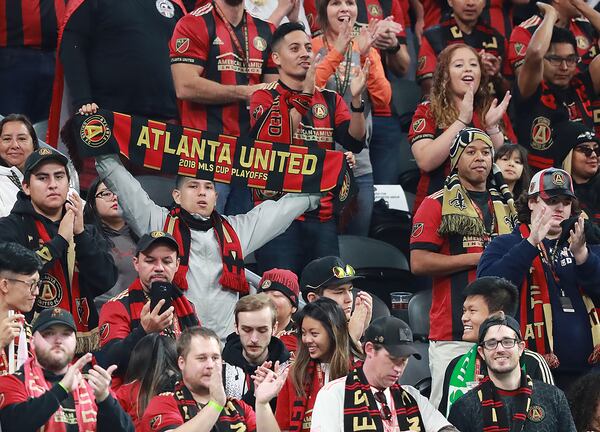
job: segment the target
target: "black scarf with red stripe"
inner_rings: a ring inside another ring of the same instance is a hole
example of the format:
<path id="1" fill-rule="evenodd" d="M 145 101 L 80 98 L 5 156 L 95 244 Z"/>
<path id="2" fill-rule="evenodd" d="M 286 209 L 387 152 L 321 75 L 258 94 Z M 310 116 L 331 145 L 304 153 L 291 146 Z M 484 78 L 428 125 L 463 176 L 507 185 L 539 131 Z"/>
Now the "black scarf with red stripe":
<path id="1" fill-rule="evenodd" d="M 240 240 L 230 223 L 216 211 L 212 213 L 209 219 L 204 221 L 193 217 L 189 212 L 177 205 L 171 209 L 164 226 L 164 231 L 172 234 L 179 244 L 180 267 L 174 279 L 174 283 L 184 289 L 188 288 L 186 277 L 189 266 L 189 255 L 191 244 L 191 234 L 190 229 L 207 230 L 213 227 L 221 254 L 223 266 L 222 274 L 219 281 L 222 287 L 244 294 L 249 293 L 249 286 L 245 276 L 244 261 Z"/>
<path id="2" fill-rule="evenodd" d="M 525 424 L 531 403 L 531 396 L 533 389 L 533 384 L 531 378 L 522 371 L 520 387 L 515 392 L 515 412 L 511 419 L 509 416 L 494 384 L 488 376 L 481 380 L 479 386 L 476 391 L 482 406 L 483 424 L 485 431 L 501 432 L 521 432 Z"/>
<path id="3" fill-rule="evenodd" d="M 172 302 L 175 314 L 178 319 L 180 332 L 187 328 L 200 325 L 199 320 L 191 303 L 177 286 L 173 285 L 171 290 Z M 129 309 L 131 320 L 131 330 L 139 327 L 140 323 L 141 311 L 147 300 L 145 295 L 139 278 L 136 278 L 128 289 L 129 293 Z M 177 337 L 180 335 L 176 334 L 173 336 Z"/>
<path id="4" fill-rule="evenodd" d="M 358 367 L 347 376 L 345 384 L 344 409 L 344 432 L 357 432 L 363 430 L 385 432 L 383 420 L 369 383 L 363 371 L 362 367 Z M 397 416 L 399 430 L 425 431 L 424 425 L 416 399 L 396 383 L 389 388 L 394 402 L 394 410 L 392 414 Z"/>
<path id="5" fill-rule="evenodd" d="M 228 399 L 223 410 L 220 414 L 216 424 L 211 430 L 211 432 L 223 432 L 227 431 L 236 432 L 247 429 L 244 428 L 245 422 L 245 414 L 243 409 L 235 399 Z M 198 414 L 201 408 L 193 397 L 189 389 L 185 386 L 183 382 L 178 382 L 175 386 L 174 393 L 174 397 L 183 420 L 187 422 Z"/>

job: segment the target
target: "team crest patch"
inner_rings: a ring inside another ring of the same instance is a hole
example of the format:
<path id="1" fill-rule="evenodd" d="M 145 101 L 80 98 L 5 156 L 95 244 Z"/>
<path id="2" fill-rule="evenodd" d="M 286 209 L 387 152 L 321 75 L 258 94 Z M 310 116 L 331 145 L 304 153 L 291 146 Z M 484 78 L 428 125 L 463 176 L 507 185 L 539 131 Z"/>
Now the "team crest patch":
<path id="1" fill-rule="evenodd" d="M 175 48 L 178 53 L 185 53 L 189 48 L 190 42 L 189 38 L 178 38 L 177 40 L 176 38 Z"/>
<path id="2" fill-rule="evenodd" d="M 552 136 L 552 131 L 550 125 L 551 124 L 549 119 L 541 116 L 534 119 L 531 130 L 531 137 L 532 141 L 531 145 L 533 149 L 540 151 L 544 151 L 551 147 L 553 143 Z"/>
<path id="3" fill-rule="evenodd" d="M 424 223 L 415 223 L 413 226 L 411 234 L 412 239 L 413 238 L 417 238 L 423 233 L 424 229 Z"/>
<path id="4" fill-rule="evenodd" d="M 590 46 L 590 43 L 588 39 L 584 36 L 583 36 L 579 35 L 581 36 L 576 36 L 577 47 L 581 50 L 588 50 Z"/>
<path id="5" fill-rule="evenodd" d="M 269 280 L 265 280 L 262 285 L 261 288 L 264 289 L 268 289 L 272 284 L 273 283 Z"/>
<path id="6" fill-rule="evenodd" d="M 154 238 L 158 238 L 165 237 L 165 233 L 162 231 L 152 231 L 150 234 L 151 237 Z"/>
<path id="7" fill-rule="evenodd" d="M 175 10 L 173 4 L 168 0 L 156 0 L 155 4 L 158 11 L 161 15 L 167 18 L 173 18 L 175 14 Z"/>
<path id="8" fill-rule="evenodd" d="M 524 55 L 525 51 L 525 45 L 522 43 L 515 43 L 514 46 L 515 53 L 520 56 Z"/>
<path id="9" fill-rule="evenodd" d="M 60 282 L 53 276 L 47 273 L 42 276 L 40 285 L 41 287 L 39 294 L 36 300 L 37 305 L 42 308 L 53 308 L 59 305 L 63 296 L 63 291 Z"/>
<path id="10" fill-rule="evenodd" d="M 264 111 L 262 105 L 258 105 L 254 110 L 252 114 L 253 118 L 256 120 L 258 120 L 262 115 Z"/>
<path id="11" fill-rule="evenodd" d="M 46 148 L 42 148 L 38 150 L 38 154 L 41 156 L 51 155 L 52 153 L 52 151 L 50 149 Z"/>
<path id="12" fill-rule="evenodd" d="M 565 184 L 565 180 L 564 175 L 560 172 L 554 172 L 552 178 L 552 183 L 557 186 L 562 186 Z"/>
<path id="13" fill-rule="evenodd" d="M 533 422 L 538 423 L 542 421 L 545 417 L 545 412 L 542 406 L 534 405 L 529 410 L 527 414 L 527 418 Z"/>
<path id="14" fill-rule="evenodd" d="M 111 131 L 105 118 L 100 115 L 93 115 L 88 117 L 84 120 L 80 129 L 80 137 L 86 145 L 92 148 L 98 148 L 105 144 L 111 137 Z"/>
<path id="15" fill-rule="evenodd" d="M 162 415 L 159 414 L 159 415 L 154 416 L 150 421 L 150 426 L 152 430 L 158 430 L 162 422 Z"/>
<path id="16" fill-rule="evenodd" d="M 412 126 L 413 132 L 418 133 L 422 132 L 425 128 L 425 124 L 426 125 L 425 119 L 421 118 L 414 121 Z"/>
<path id="17" fill-rule="evenodd" d="M 369 15 L 373 17 L 378 17 L 382 15 L 382 10 L 380 6 L 376 4 L 372 4 L 368 6 Z"/>
<path id="18" fill-rule="evenodd" d="M 102 341 L 106 340 L 109 335 L 110 331 L 110 328 L 109 323 L 105 323 L 100 326 L 99 333 L 100 340 Z"/>
<path id="19" fill-rule="evenodd" d="M 418 60 L 418 71 L 422 71 L 425 68 L 426 64 L 426 56 L 420 56 Z"/>
<path id="20" fill-rule="evenodd" d="M 312 108 L 312 110 L 313 116 L 319 119 L 323 119 L 328 116 L 328 111 L 326 106 L 322 104 L 315 104 Z"/>
<path id="21" fill-rule="evenodd" d="M 88 303 L 87 298 L 77 298 L 76 301 L 76 307 L 77 315 L 80 324 L 87 325 L 89 321 L 90 313 L 90 309 Z"/>
<path id="22" fill-rule="evenodd" d="M 256 36 L 253 40 L 253 46 L 258 50 L 262 52 L 263 50 L 264 52 L 267 47 L 267 43 L 265 39 L 259 36 Z"/>
<path id="23" fill-rule="evenodd" d="M 351 183 L 349 171 L 344 174 L 344 177 L 342 185 L 340 189 L 339 198 L 339 202 L 343 202 L 347 199 L 350 192 L 350 187 Z"/>

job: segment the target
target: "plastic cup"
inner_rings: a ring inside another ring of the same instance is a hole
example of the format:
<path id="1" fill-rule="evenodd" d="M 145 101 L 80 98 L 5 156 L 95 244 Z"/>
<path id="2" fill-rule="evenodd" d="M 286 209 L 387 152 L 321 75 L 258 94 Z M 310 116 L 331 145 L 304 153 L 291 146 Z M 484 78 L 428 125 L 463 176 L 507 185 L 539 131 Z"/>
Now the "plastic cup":
<path id="1" fill-rule="evenodd" d="M 406 292 L 390 292 L 391 300 L 391 305 L 393 310 L 408 310 L 408 305 L 410 300 L 414 293 Z"/>

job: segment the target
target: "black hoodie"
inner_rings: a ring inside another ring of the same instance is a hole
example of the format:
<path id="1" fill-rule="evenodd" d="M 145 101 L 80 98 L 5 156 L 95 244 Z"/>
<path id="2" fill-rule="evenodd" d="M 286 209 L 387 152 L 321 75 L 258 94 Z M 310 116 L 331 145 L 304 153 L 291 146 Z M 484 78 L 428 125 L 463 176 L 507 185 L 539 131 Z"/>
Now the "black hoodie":
<path id="1" fill-rule="evenodd" d="M 60 222 L 54 222 L 35 211 L 29 197 L 20 191 L 16 202 L 10 214 L 4 218 L 0 218 L 0 241 L 15 242 L 34 251 L 42 261 L 43 265 L 40 276 L 52 268 L 56 260 L 60 260 L 66 275 L 68 242 L 58 234 Z M 94 305 L 94 298 L 110 289 L 115 283 L 117 279 L 117 270 L 104 239 L 92 225 L 85 225 L 83 232 L 74 236 L 76 261 L 79 274 L 80 298 L 86 298 L 89 309 L 88 325 L 91 330 L 98 326 L 98 314 Z M 44 244 L 39 237 L 35 224 L 36 220 L 42 222 L 51 240 Z M 70 287 L 57 287 L 61 292 L 56 293 L 56 298 L 63 295 L 72 296 Z M 76 321 L 78 318 L 78 311 L 70 310 Z M 37 301 L 33 311 L 41 311 Z"/>
<path id="2" fill-rule="evenodd" d="M 240 336 L 234 332 L 228 336 L 223 350 L 222 357 L 224 361 L 234 366 L 241 368 L 245 372 L 248 391 L 243 395 L 242 400 L 250 405 L 255 408 L 254 383 L 251 377 L 255 372 L 259 365 L 250 364 L 244 356 L 242 352 L 243 348 L 241 343 Z M 280 339 L 272 336 L 268 348 L 268 354 L 265 361 L 271 361 L 274 365 L 277 360 L 281 363 L 287 361 L 290 357 L 290 353 Z M 276 398 L 273 398 L 270 403 L 273 408 L 276 406 Z"/>

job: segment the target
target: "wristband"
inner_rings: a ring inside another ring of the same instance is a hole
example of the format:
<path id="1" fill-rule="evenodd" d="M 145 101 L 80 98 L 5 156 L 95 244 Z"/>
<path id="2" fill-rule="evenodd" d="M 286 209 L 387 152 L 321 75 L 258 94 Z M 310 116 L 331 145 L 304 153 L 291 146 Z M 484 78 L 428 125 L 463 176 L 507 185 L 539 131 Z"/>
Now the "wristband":
<path id="1" fill-rule="evenodd" d="M 469 126 L 468 123 L 467 123 L 463 121 L 459 118 L 456 119 L 466 127 L 467 126 Z"/>
<path id="2" fill-rule="evenodd" d="M 70 392 L 59 380 L 58 384 L 68 395 Z"/>
<path id="3" fill-rule="evenodd" d="M 351 112 L 356 113 L 363 113 L 365 109 L 365 104 L 364 100 L 361 99 L 361 105 L 357 108 L 353 106 L 352 102 L 350 102 L 350 104 Z"/>
<path id="4" fill-rule="evenodd" d="M 495 129 L 486 129 L 486 133 L 490 136 L 498 134 L 501 132 L 499 127 L 500 126 L 496 125 Z"/>
<path id="5" fill-rule="evenodd" d="M 208 403 L 207 406 L 209 406 L 213 408 L 218 412 L 220 413 L 224 408 L 224 407 L 220 405 L 215 401 L 211 399 Z"/>
<path id="6" fill-rule="evenodd" d="M 396 46 L 394 47 L 385 49 L 385 52 L 391 54 L 395 54 L 400 50 L 401 46 L 400 42 L 398 41 Z"/>

